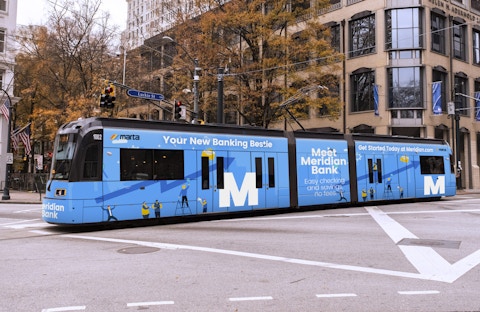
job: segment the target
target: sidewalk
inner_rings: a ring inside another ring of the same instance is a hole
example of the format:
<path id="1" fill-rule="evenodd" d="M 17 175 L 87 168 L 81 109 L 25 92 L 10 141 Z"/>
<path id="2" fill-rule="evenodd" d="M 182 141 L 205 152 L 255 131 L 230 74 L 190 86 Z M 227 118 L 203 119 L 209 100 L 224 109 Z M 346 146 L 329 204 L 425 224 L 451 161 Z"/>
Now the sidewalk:
<path id="1" fill-rule="evenodd" d="M 23 204 L 40 204 L 41 202 L 40 194 L 36 192 L 26 191 L 9 190 L 9 194 L 10 198 L 9 200 L 5 200 L 1 199 L 3 196 L 3 191 L 0 190 L 0 203 Z M 42 193 L 42 197 L 46 194 Z"/>
<path id="2" fill-rule="evenodd" d="M 457 190 L 456 194 L 458 195 L 473 194 L 480 194 L 480 189 L 460 189 L 462 190 Z"/>

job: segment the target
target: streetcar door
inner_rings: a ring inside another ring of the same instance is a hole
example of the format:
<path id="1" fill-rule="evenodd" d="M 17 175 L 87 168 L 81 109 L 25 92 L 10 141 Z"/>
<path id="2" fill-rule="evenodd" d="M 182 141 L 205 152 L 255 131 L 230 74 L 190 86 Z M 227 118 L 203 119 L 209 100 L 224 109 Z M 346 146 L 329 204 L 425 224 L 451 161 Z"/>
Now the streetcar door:
<path id="1" fill-rule="evenodd" d="M 250 153 L 242 151 L 222 151 L 220 152 L 215 152 L 215 155 L 212 173 L 213 189 L 213 197 L 212 208 L 214 212 L 230 212 L 250 210 L 251 199 L 255 197 L 253 192 L 254 188 L 254 174 L 252 171 L 250 160 Z"/>
<path id="2" fill-rule="evenodd" d="M 414 168 L 412 162 L 415 160 L 410 158 L 408 155 L 401 155 L 398 159 L 398 191 L 397 189 L 398 195 L 397 199 L 400 199 L 412 197 L 411 190 L 415 190 Z"/>
<path id="3" fill-rule="evenodd" d="M 278 163 L 277 154 L 275 153 L 254 152 L 251 156 L 252 160 L 252 170 L 255 174 L 255 188 L 258 194 L 258 205 L 251 207 L 254 209 L 275 208 L 279 207 L 278 174 L 277 169 Z M 288 168 L 284 168 L 285 171 L 288 171 Z"/>
<path id="4" fill-rule="evenodd" d="M 220 207 L 219 200 L 219 189 L 223 189 L 225 184 L 224 175 L 226 169 L 232 160 L 227 157 L 228 153 L 224 151 L 212 151 L 210 150 L 201 152 L 199 168 L 200 168 L 200 180 L 198 184 L 196 203 L 196 210 L 197 214 L 216 212 L 224 212 L 229 211 L 227 207 Z"/>

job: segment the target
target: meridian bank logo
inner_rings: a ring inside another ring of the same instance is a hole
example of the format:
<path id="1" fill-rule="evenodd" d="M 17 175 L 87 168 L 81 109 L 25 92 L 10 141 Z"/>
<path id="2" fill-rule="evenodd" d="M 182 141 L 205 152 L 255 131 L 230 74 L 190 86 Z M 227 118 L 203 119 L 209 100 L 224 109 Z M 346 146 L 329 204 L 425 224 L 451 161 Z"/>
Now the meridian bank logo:
<path id="1" fill-rule="evenodd" d="M 117 144 L 126 143 L 129 141 L 136 140 L 136 141 L 140 140 L 140 136 L 135 134 L 123 134 L 117 135 L 119 134 L 113 134 L 110 138 L 112 142 L 112 143 Z"/>

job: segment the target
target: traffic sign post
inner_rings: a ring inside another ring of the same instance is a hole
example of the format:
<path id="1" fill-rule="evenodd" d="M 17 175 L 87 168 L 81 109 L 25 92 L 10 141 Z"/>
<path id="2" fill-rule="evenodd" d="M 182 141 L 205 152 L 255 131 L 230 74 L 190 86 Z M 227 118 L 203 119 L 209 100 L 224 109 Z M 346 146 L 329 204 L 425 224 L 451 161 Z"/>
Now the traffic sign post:
<path id="1" fill-rule="evenodd" d="M 164 96 L 161 94 L 148 92 L 136 90 L 134 89 L 128 89 L 126 93 L 127 93 L 128 96 L 133 97 L 145 99 L 160 101 L 164 100 Z"/>

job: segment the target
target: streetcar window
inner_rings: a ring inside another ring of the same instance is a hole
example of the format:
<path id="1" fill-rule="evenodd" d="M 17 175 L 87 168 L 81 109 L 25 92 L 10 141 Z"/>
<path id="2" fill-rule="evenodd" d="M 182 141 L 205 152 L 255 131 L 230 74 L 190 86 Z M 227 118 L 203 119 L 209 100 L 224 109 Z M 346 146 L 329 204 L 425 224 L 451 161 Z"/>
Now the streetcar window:
<path id="1" fill-rule="evenodd" d="M 381 159 L 377 159 L 376 162 L 377 167 L 378 171 L 378 181 L 376 182 L 381 183 L 382 183 L 382 164 Z"/>
<path id="2" fill-rule="evenodd" d="M 70 174 L 71 166 L 73 158 L 76 145 L 76 135 L 70 134 L 72 135 L 67 134 L 57 135 L 55 144 L 56 148 L 54 153 L 54 157 L 52 165 L 52 179 L 63 180 L 68 180 Z"/>
<path id="3" fill-rule="evenodd" d="M 154 174 L 153 179 L 158 180 L 184 180 L 184 151 L 180 150 L 155 150 L 154 155 Z"/>
<path id="4" fill-rule="evenodd" d="M 275 179 L 274 162 L 274 158 L 268 158 L 268 171 L 269 183 L 269 187 L 275 187 Z"/>
<path id="5" fill-rule="evenodd" d="M 262 158 L 255 158 L 256 179 L 256 188 L 262 188 L 262 172 L 263 174 L 262 165 Z"/>
<path id="6" fill-rule="evenodd" d="M 420 156 L 420 162 L 421 174 L 444 174 L 445 172 L 444 164 L 444 160 L 442 156 Z"/>
<path id="7" fill-rule="evenodd" d="M 373 165 L 373 161 L 372 159 L 368 159 L 368 168 L 369 178 L 369 182 L 370 184 L 374 183 L 374 176 L 373 172 L 374 168 Z"/>
<path id="8" fill-rule="evenodd" d="M 122 181 L 131 180 L 173 180 L 184 179 L 184 155 L 183 151 L 173 150 L 132 149 L 120 149 L 120 161 L 121 179 Z"/>
<path id="9" fill-rule="evenodd" d="M 209 183 L 210 185 L 209 176 L 209 158 L 207 157 L 201 157 L 201 161 L 202 179 L 202 189 L 209 189 Z"/>
<path id="10" fill-rule="evenodd" d="M 453 155 L 450 154 L 449 156 L 450 162 L 449 161 L 450 165 L 450 173 L 454 173 L 455 172 L 454 163 L 452 160 L 453 160 Z"/>
<path id="11" fill-rule="evenodd" d="M 85 154 L 85 159 L 83 169 L 83 179 L 86 180 L 100 180 L 99 160 L 99 147 L 97 143 L 96 143 L 87 147 Z"/>
<path id="12" fill-rule="evenodd" d="M 224 189 L 224 157 L 217 157 L 217 188 L 220 189 Z"/>

